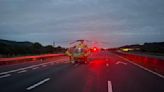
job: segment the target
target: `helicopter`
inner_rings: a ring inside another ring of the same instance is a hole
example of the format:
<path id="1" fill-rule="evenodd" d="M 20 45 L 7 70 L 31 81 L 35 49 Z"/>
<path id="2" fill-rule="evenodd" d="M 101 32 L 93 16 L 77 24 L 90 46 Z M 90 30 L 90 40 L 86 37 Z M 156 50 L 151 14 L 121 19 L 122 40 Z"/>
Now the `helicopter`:
<path id="1" fill-rule="evenodd" d="M 84 40 L 76 40 L 76 41 L 69 43 L 71 44 L 75 44 L 75 45 L 67 49 L 68 50 L 64 53 L 68 56 L 69 56 L 70 60 L 70 62 L 74 64 L 75 63 L 89 63 L 89 62 L 88 58 L 92 51 L 93 52 L 97 52 L 98 50 L 98 48 L 97 47 L 89 48 L 87 44 L 85 43 L 88 42 L 92 42 L 94 41 Z"/>

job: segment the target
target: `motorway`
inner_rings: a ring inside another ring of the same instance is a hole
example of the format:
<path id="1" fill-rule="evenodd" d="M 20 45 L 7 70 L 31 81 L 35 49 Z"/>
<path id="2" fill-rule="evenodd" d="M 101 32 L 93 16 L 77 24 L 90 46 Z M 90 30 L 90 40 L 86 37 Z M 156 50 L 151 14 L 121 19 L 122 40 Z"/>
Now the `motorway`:
<path id="1" fill-rule="evenodd" d="M 102 52 L 96 53 L 91 55 L 89 61 L 90 59 L 90 64 L 71 64 L 68 62 L 68 58 L 64 56 L 61 58 L 56 59 L 58 60 L 44 61 L 35 61 L 19 64 L 10 65 L 4 66 L 0 66 L 0 92 L 164 92 L 164 77 L 157 74 L 153 74 L 153 73 L 141 67 L 139 67 L 125 59 L 117 55 L 110 52 L 104 51 Z"/>

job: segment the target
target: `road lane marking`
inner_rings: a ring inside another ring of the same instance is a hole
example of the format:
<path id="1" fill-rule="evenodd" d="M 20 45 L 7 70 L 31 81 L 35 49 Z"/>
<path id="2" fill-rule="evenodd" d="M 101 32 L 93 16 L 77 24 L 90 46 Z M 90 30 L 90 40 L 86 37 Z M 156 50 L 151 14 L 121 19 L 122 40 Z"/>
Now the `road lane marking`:
<path id="1" fill-rule="evenodd" d="M 75 64 L 74 67 L 78 67 L 79 65 L 80 64 Z"/>
<path id="2" fill-rule="evenodd" d="M 54 65 L 54 62 L 51 62 L 53 63 L 51 63 L 49 64 Z"/>
<path id="3" fill-rule="evenodd" d="M 16 73 L 22 73 L 27 72 L 27 70 L 23 70 L 18 72 Z"/>
<path id="4" fill-rule="evenodd" d="M 127 63 L 119 61 L 117 61 L 116 64 L 122 64 L 127 65 Z"/>
<path id="5" fill-rule="evenodd" d="M 3 78 L 11 76 L 11 74 L 7 74 L 0 76 L 0 78 Z"/>
<path id="6" fill-rule="evenodd" d="M 110 64 L 106 63 L 106 67 L 110 66 L 108 65 Z"/>
<path id="7" fill-rule="evenodd" d="M 144 70 L 149 72 L 153 74 L 158 76 L 159 77 L 164 78 L 164 76 L 158 73 L 151 70 L 140 65 L 129 60 L 128 59 L 118 55 L 117 56 L 127 61 L 132 64 L 137 66 Z"/>
<path id="8" fill-rule="evenodd" d="M 108 81 L 108 92 L 113 92 L 112 89 L 112 85 L 111 81 Z"/>
<path id="9" fill-rule="evenodd" d="M 42 65 L 42 67 L 46 67 L 48 65 L 43 64 L 45 65 Z"/>
<path id="10" fill-rule="evenodd" d="M 43 80 L 27 88 L 26 89 L 26 90 L 30 90 L 34 88 L 39 86 L 40 85 L 50 80 L 50 78 L 47 78 Z"/>
<path id="11" fill-rule="evenodd" d="M 65 61 L 64 63 L 66 64 L 70 62 Z"/>
<path id="12" fill-rule="evenodd" d="M 33 70 L 38 69 L 40 67 L 35 67 L 33 68 L 31 69 Z"/>
<path id="13" fill-rule="evenodd" d="M 2 75 L 10 73 L 17 72 L 23 70 L 24 70 L 35 67 L 41 66 L 46 64 L 53 63 L 51 62 L 48 62 L 44 63 L 33 65 L 26 67 L 17 69 L 4 72 L 1 72 L 0 75 Z M 58 62 L 56 61 L 55 61 L 53 62 Z"/>
<path id="14" fill-rule="evenodd" d="M 16 72 L 27 69 L 35 67 L 40 65 L 41 64 L 37 65 L 34 65 L 26 67 L 13 70 L 5 72 L 1 72 L 0 75 L 11 73 Z"/>

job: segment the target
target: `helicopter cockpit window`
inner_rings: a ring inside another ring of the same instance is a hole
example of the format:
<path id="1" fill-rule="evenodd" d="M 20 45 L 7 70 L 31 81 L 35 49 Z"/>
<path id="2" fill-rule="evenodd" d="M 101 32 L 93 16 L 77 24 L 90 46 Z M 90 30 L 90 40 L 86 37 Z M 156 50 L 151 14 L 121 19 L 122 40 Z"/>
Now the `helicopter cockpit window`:
<path id="1" fill-rule="evenodd" d="M 85 51 L 84 48 L 75 48 L 74 52 L 77 53 L 81 53 Z"/>

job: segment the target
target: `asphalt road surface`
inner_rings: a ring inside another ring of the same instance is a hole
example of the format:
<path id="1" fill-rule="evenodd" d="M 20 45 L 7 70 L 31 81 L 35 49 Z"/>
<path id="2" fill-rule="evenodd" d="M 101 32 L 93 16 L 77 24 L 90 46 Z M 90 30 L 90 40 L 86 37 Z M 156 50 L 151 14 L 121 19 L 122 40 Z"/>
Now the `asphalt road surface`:
<path id="1" fill-rule="evenodd" d="M 20 64 L 11 65 L 5 66 L 1 66 L 0 69 L 0 92 L 164 92 L 164 77 L 160 76 L 157 75 L 159 74 L 155 74 L 133 64 L 117 55 L 105 51 L 103 52 L 98 52 L 94 54 L 90 57 L 90 63 L 88 64 L 70 64 L 67 57 L 60 58 L 56 60 L 50 61 L 42 61 L 31 62 Z"/>

